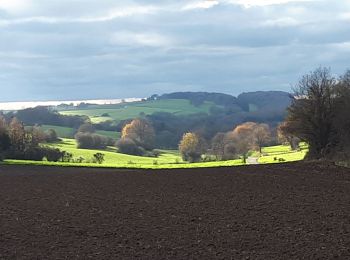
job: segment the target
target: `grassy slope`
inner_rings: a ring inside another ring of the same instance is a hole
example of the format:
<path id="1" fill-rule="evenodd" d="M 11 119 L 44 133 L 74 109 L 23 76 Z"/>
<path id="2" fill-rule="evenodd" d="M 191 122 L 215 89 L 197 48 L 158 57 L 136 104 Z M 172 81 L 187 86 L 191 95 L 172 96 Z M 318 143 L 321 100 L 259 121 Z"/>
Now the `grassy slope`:
<path id="1" fill-rule="evenodd" d="M 44 131 L 50 129 L 54 129 L 59 137 L 62 138 L 74 138 L 74 134 L 76 130 L 72 128 L 66 127 L 57 126 L 49 125 L 43 125 L 41 126 Z M 109 137 L 114 139 L 117 140 L 120 138 L 120 133 L 118 132 L 109 131 L 97 130 L 96 133 L 101 135 Z"/>
<path id="2" fill-rule="evenodd" d="M 183 162 L 178 152 L 179 151 L 165 151 L 157 158 L 135 156 L 117 153 L 115 148 L 111 147 L 104 151 L 98 150 L 94 150 L 80 149 L 76 148 L 76 143 L 74 139 L 65 139 L 61 142 L 56 144 L 51 144 L 50 146 L 64 150 L 73 154 L 74 158 L 83 157 L 86 159 L 91 159 L 95 153 L 102 152 L 105 156 L 105 160 L 103 164 L 83 163 L 80 164 L 76 163 L 55 163 L 43 161 L 43 162 L 12 160 L 5 160 L 5 163 L 12 164 L 41 165 L 72 166 L 97 167 L 126 168 L 145 168 L 149 169 L 182 168 L 220 167 L 221 166 L 233 166 L 242 165 L 242 160 L 217 161 L 213 162 L 189 163 Z M 301 151 L 291 151 L 289 146 L 281 146 L 266 147 L 262 149 L 265 155 L 259 158 L 259 163 L 277 163 L 279 162 L 274 160 L 275 157 L 282 158 L 287 162 L 302 160 L 307 152 L 307 148 L 304 144 Z"/>
<path id="3" fill-rule="evenodd" d="M 282 159 L 288 162 L 303 160 L 308 150 L 307 145 L 303 144 L 301 144 L 300 149 L 301 147 L 300 151 L 292 151 L 290 146 L 283 145 L 268 147 L 263 148 L 262 150 L 263 156 L 259 158 L 258 162 L 263 164 L 264 163 L 279 163 L 278 159 Z M 277 160 L 274 159 L 277 158 Z"/>
<path id="4" fill-rule="evenodd" d="M 167 112 L 175 114 L 190 114 L 202 112 L 208 113 L 209 109 L 214 104 L 210 102 L 205 102 L 203 105 L 196 107 L 190 104 L 190 101 L 186 100 L 176 99 L 171 99 L 167 100 L 162 100 L 139 102 L 135 102 L 126 104 L 108 105 L 93 106 L 89 108 L 85 109 L 77 110 L 61 111 L 60 113 L 66 115 L 85 115 L 91 118 L 92 122 L 97 123 L 103 121 L 110 120 L 114 120 L 118 121 L 131 118 L 135 118 L 139 116 L 142 112 L 148 115 L 157 112 Z M 102 117 L 101 115 L 106 113 L 109 114 L 109 117 Z"/>
<path id="5" fill-rule="evenodd" d="M 153 169 L 176 168 L 189 168 L 208 167 L 229 166 L 240 165 L 242 164 L 241 160 L 233 160 L 222 162 L 216 162 L 194 163 L 190 164 L 182 161 L 181 157 L 177 151 L 166 151 L 157 158 L 135 156 L 117 153 L 115 148 L 111 147 L 104 151 L 98 150 L 94 150 L 80 149 L 76 148 L 76 143 L 74 139 L 63 139 L 63 141 L 59 143 L 49 145 L 51 146 L 72 153 L 74 158 L 83 157 L 86 159 L 91 159 L 95 153 L 99 152 L 105 154 L 105 160 L 103 164 L 83 163 L 80 164 L 76 163 L 60 163 L 62 162 L 54 163 L 45 161 L 41 162 L 17 160 L 5 160 L 6 163 L 11 164 L 46 165 L 69 166 L 101 167 L 124 168 L 146 168 Z"/>

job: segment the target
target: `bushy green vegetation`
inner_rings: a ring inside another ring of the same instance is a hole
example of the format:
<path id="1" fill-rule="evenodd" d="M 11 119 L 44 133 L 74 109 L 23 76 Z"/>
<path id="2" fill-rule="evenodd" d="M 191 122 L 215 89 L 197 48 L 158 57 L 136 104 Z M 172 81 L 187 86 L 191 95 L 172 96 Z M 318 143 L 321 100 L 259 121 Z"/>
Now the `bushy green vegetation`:
<path id="1" fill-rule="evenodd" d="M 180 115 L 193 114 L 203 112 L 208 114 L 209 110 L 214 104 L 210 102 L 205 102 L 199 106 L 195 106 L 191 104 L 189 100 L 179 99 L 169 99 L 167 100 L 158 100 L 139 102 L 127 103 L 112 105 L 89 106 L 83 109 L 75 110 L 60 111 L 61 114 L 66 115 L 79 115 L 88 116 L 93 123 L 97 123 L 109 120 L 119 121 L 132 118 L 136 118 L 140 116 L 140 114 L 150 115 L 156 112 L 165 112 Z"/>
<path id="2" fill-rule="evenodd" d="M 51 129 L 55 130 L 59 138 L 74 138 L 74 135 L 76 131 L 74 128 L 65 127 L 50 125 L 42 125 L 41 128 L 45 131 Z M 120 137 L 120 133 L 115 131 L 110 131 L 96 130 L 96 134 L 102 135 L 113 139 L 117 141 Z"/>

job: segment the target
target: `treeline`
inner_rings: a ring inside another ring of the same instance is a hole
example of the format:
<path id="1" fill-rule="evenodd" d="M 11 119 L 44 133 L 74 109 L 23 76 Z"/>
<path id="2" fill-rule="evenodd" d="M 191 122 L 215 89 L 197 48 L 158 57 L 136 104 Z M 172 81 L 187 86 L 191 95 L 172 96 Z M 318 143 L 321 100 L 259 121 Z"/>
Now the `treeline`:
<path id="1" fill-rule="evenodd" d="M 9 122 L 2 116 L 0 116 L 0 159 L 8 159 L 31 160 L 41 161 L 45 157 L 49 161 L 56 161 L 60 160 L 65 156 L 62 152 L 57 149 L 52 148 L 48 147 L 44 147 L 40 146 L 41 143 L 46 142 L 53 142 L 57 141 L 57 135 L 54 130 L 50 130 L 46 132 L 42 131 L 40 127 L 35 126 L 26 129 L 23 123 L 16 118 L 14 118 Z"/>
<path id="2" fill-rule="evenodd" d="M 231 131 L 224 133 L 217 133 L 209 143 L 197 133 L 190 132 L 183 135 L 182 139 L 179 145 L 179 150 L 184 160 L 191 162 L 219 160 L 228 160 L 241 158 L 245 164 L 250 151 L 257 150 L 255 151 L 262 152 L 262 147 L 268 144 L 272 139 L 272 132 L 270 128 L 267 124 L 259 124 L 252 122 L 246 122 L 236 127 Z"/>
<path id="3" fill-rule="evenodd" d="M 299 139 L 305 142 L 309 145 L 309 152 L 307 158 L 312 159 L 328 159 L 336 161 L 348 161 L 350 156 L 350 93 L 350 70 L 338 77 L 333 76 L 329 68 L 319 68 L 314 71 L 302 77 L 295 88 L 295 97 L 288 111 L 288 115 L 281 129 L 285 134 Z"/>
<path id="4" fill-rule="evenodd" d="M 8 120 L 15 117 L 26 125 L 51 125 L 69 127 L 73 128 L 77 128 L 90 118 L 86 116 L 69 116 L 60 114 L 56 111 L 48 107 L 42 106 L 38 106 L 38 107 L 19 110 L 16 112 L 10 112 L 4 115 Z"/>
<path id="5" fill-rule="evenodd" d="M 23 122 L 22 122 L 15 117 L 9 121 L 4 117 L 0 115 L 0 161 L 7 159 L 24 160 L 41 161 L 46 160 L 52 162 L 65 162 L 80 163 L 84 162 L 93 163 L 102 163 L 104 160 L 104 154 L 100 153 L 95 153 L 91 159 L 81 157 L 77 158 L 73 158 L 73 154 L 66 151 L 62 151 L 59 149 L 50 147 L 43 144 L 48 143 L 52 143 L 60 141 L 54 129 L 43 131 L 40 126 L 25 127 Z"/>
<path id="6" fill-rule="evenodd" d="M 246 122 L 225 133 L 217 133 L 210 141 L 197 132 L 189 132 L 184 134 L 177 145 L 183 159 L 190 162 L 206 161 L 229 160 L 242 157 L 244 163 L 250 151 L 255 150 L 261 153 L 261 148 L 266 145 L 277 142 L 276 131 L 272 131 L 268 124 L 260 124 L 252 122 Z M 146 156 L 159 156 L 158 150 L 152 150 L 155 146 L 156 134 L 151 122 L 144 119 L 135 119 L 123 128 L 121 139 L 117 143 L 117 147 L 119 152 L 128 154 Z M 285 139 L 280 139 L 283 143 Z"/>
<path id="7" fill-rule="evenodd" d="M 157 148 L 168 149 L 177 149 L 179 143 L 184 133 L 191 132 L 195 132 L 199 134 L 207 140 L 211 140 L 218 132 L 227 132 L 231 130 L 235 127 L 246 122 L 254 122 L 267 124 L 272 128 L 277 127 L 280 122 L 283 121 L 286 115 L 286 111 L 268 112 L 257 111 L 253 113 L 246 112 L 242 112 L 230 114 L 226 114 L 222 111 L 211 112 L 209 115 L 205 113 L 179 116 L 169 113 L 159 112 L 143 117 L 153 125 L 155 132 L 155 145 Z"/>

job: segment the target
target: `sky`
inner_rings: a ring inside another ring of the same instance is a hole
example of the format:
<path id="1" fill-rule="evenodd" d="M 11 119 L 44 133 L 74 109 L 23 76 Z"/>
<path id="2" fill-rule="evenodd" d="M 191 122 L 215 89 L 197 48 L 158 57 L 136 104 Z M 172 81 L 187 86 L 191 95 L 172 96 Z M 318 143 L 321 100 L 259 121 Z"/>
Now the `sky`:
<path id="1" fill-rule="evenodd" d="M 0 102 L 12 101 L 65 100 L 141 97 L 177 91 L 197 91 L 220 92 L 236 95 L 242 92 L 265 90 L 277 90 L 290 91 L 302 75 L 320 66 L 330 67 L 335 76 L 350 68 L 350 0 L 206 0 L 164 0 L 160 1 L 140 0 L 0 0 Z"/>

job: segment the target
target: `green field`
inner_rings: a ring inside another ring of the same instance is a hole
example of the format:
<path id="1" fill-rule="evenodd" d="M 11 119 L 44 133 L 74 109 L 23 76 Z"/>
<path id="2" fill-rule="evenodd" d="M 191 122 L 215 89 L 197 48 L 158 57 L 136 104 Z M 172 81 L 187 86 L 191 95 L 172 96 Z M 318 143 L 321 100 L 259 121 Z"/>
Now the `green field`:
<path id="1" fill-rule="evenodd" d="M 60 111 L 61 114 L 66 115 L 84 115 L 89 117 L 93 123 L 97 123 L 109 120 L 119 121 L 122 120 L 135 118 L 139 117 L 141 112 L 147 115 L 152 114 L 156 112 L 166 112 L 178 115 L 192 114 L 201 112 L 208 113 L 210 108 L 215 104 L 209 102 L 205 102 L 201 105 L 197 107 L 192 105 L 189 100 L 175 99 L 168 99 L 166 100 L 162 100 L 148 101 L 127 103 L 112 105 L 92 105 L 85 109 L 70 110 L 64 111 Z M 110 116 L 101 116 L 104 114 L 108 114 Z"/>
<path id="2" fill-rule="evenodd" d="M 41 128 L 45 131 L 49 129 L 54 129 L 59 137 L 62 138 L 74 138 L 74 135 L 76 131 L 75 129 L 67 127 L 63 127 L 50 125 L 42 125 Z M 118 140 L 120 137 L 120 133 L 118 132 L 109 131 L 97 130 L 96 133 L 104 136 L 109 137 L 115 140 Z"/>
<path id="3" fill-rule="evenodd" d="M 10 164 L 39 165 L 69 166 L 92 167 L 128 168 L 162 169 L 181 168 L 196 168 L 211 167 L 234 166 L 243 165 L 242 160 L 241 159 L 222 161 L 191 163 L 183 162 L 178 151 L 170 150 L 163 150 L 160 156 L 156 158 L 152 157 L 147 157 L 135 156 L 118 153 L 115 147 L 109 147 L 105 150 L 96 150 L 78 149 L 76 146 L 76 141 L 73 139 L 63 139 L 61 142 L 47 145 L 73 154 L 73 158 L 77 158 L 82 157 L 86 160 L 90 160 L 95 153 L 103 153 L 105 156 L 105 161 L 101 164 L 97 164 L 88 162 L 80 163 L 70 163 L 39 161 L 5 160 L 5 163 Z M 307 145 L 302 145 L 300 151 L 292 151 L 289 146 L 283 145 L 275 146 L 263 148 L 263 155 L 259 158 L 258 162 L 262 164 L 271 163 L 279 163 L 280 158 L 284 159 L 284 162 L 289 162 L 303 160 L 307 151 Z"/>
<path id="4" fill-rule="evenodd" d="M 291 147 L 286 145 L 273 146 L 269 147 L 265 147 L 261 150 L 263 155 L 258 159 L 258 162 L 262 164 L 269 163 L 277 163 L 282 162 L 279 160 L 283 160 L 286 162 L 298 161 L 303 160 L 308 150 L 308 148 L 306 144 L 301 144 L 299 150 L 295 151 L 291 150 Z"/>
<path id="5" fill-rule="evenodd" d="M 73 138 L 76 130 L 72 128 L 66 127 L 57 126 L 49 125 L 42 125 L 41 128 L 45 131 L 51 129 L 55 130 L 58 136 L 58 137 L 63 138 Z"/>
<path id="6" fill-rule="evenodd" d="M 80 149 L 76 148 L 76 143 L 74 139 L 64 139 L 60 142 L 55 144 L 49 144 L 49 146 L 72 153 L 74 158 L 82 157 L 86 159 L 91 159 L 95 153 L 103 153 L 105 156 L 105 160 L 103 164 L 87 163 L 70 163 L 39 161 L 9 160 L 5 160 L 5 163 L 10 164 L 40 165 L 72 166 L 97 167 L 126 168 L 143 168 L 156 169 L 179 168 L 189 168 L 210 167 L 227 166 L 242 165 L 242 160 L 233 160 L 222 162 L 191 163 L 183 162 L 178 152 L 179 151 L 168 150 L 164 150 L 160 156 L 156 158 L 152 157 L 147 157 L 135 156 L 118 153 L 114 147 L 109 147 L 105 150 L 94 150 Z"/>

